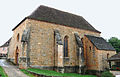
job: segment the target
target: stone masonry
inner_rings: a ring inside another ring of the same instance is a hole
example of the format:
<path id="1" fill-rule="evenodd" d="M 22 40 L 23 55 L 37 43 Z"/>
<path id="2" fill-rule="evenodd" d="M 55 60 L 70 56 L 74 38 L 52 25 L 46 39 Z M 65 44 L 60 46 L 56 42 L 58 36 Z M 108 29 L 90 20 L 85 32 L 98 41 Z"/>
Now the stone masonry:
<path id="1" fill-rule="evenodd" d="M 63 66 L 67 68 L 66 69 L 71 67 L 71 69 L 75 67 L 79 66 L 79 61 L 77 59 L 77 52 L 75 38 L 74 33 L 78 33 L 81 39 L 85 35 L 89 35 L 100 36 L 100 34 L 99 33 L 86 30 L 85 30 L 74 28 L 63 26 L 56 24 L 40 21 L 29 19 L 27 19 L 17 27 L 14 31 L 14 32 L 10 45 L 10 50 L 9 57 L 14 63 L 15 61 L 15 55 L 16 47 L 18 47 L 19 51 L 18 62 L 21 68 L 22 66 L 23 68 L 23 63 L 19 63 L 21 62 L 19 61 L 24 62 L 20 60 L 20 57 L 26 57 L 26 54 L 22 55 L 22 44 L 20 40 L 21 40 L 22 36 L 24 30 L 28 27 L 31 29 L 30 34 L 30 49 L 29 53 L 30 57 L 30 66 L 33 67 L 40 67 L 38 68 L 51 67 L 53 69 L 52 67 L 56 67 L 58 66 L 58 62 L 57 55 L 55 49 L 56 49 L 55 46 L 54 30 L 59 30 L 59 31 L 61 35 L 62 41 L 62 43 L 64 38 L 66 35 L 70 38 L 68 40 L 69 48 L 69 57 L 65 58 L 65 60 Z M 15 40 L 17 39 L 17 35 L 19 32 L 20 37 L 19 41 Z M 26 66 L 25 64 L 24 66 Z"/>
<path id="2" fill-rule="evenodd" d="M 88 70 L 93 70 L 102 71 L 106 69 L 109 69 L 109 65 L 107 61 L 107 54 L 109 54 L 108 58 L 114 55 L 115 54 L 117 53 L 114 51 L 107 50 L 109 51 L 105 50 L 100 50 L 95 47 L 87 37 L 82 38 L 85 40 L 83 40 L 84 46 L 84 54 L 86 62 L 85 63 L 87 67 Z"/>
<path id="3" fill-rule="evenodd" d="M 106 43 L 109 47 L 108 50 L 108 51 L 104 50 L 99 50 L 86 36 L 86 35 L 90 35 L 90 37 L 94 37 L 95 38 L 100 37 L 100 32 L 98 31 L 91 25 L 81 16 L 74 15 L 70 13 L 64 12 L 51 8 L 44 6 L 42 6 L 37 8 L 32 14 L 24 19 L 14 28 L 13 29 L 13 35 L 10 43 L 9 50 L 8 59 L 14 63 L 19 65 L 19 68 L 30 68 L 28 67 L 44 69 L 53 70 L 64 73 L 65 72 L 74 72 L 81 73 L 86 70 L 96 70 L 100 71 L 106 69 L 104 68 L 108 68 L 108 65 L 106 59 L 107 54 L 109 54 L 109 57 L 115 54 L 115 50 L 113 51 L 109 51 L 109 49 L 110 48 L 115 49 L 108 45 L 102 38 L 103 43 Z M 68 53 L 66 57 L 65 53 Z M 104 44 L 102 44 L 103 48 Z M 82 72 L 82 68 L 84 68 L 83 70 Z M 66 49 L 66 50 L 63 49 L 67 48 Z M 66 39 L 64 38 L 67 37 Z"/>

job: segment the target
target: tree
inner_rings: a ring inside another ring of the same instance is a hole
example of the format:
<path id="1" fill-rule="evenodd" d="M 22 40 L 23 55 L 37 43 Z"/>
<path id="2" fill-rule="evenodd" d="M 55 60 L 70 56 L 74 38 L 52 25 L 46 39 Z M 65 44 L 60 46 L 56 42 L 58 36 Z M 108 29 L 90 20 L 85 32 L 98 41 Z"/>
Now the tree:
<path id="1" fill-rule="evenodd" d="M 118 38 L 114 37 L 111 38 L 107 41 L 115 48 L 117 53 L 120 52 L 120 40 Z"/>

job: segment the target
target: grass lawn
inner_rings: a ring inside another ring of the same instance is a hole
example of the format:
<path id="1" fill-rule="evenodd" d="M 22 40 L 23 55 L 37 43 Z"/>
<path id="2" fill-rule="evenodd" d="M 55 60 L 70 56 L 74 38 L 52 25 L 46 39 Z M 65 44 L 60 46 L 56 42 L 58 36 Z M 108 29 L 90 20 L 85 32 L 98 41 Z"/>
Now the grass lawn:
<path id="1" fill-rule="evenodd" d="M 8 77 L 3 68 L 0 66 L 0 75 L 3 77 Z"/>
<path id="2" fill-rule="evenodd" d="M 29 73 L 24 69 L 20 69 L 23 73 L 30 77 L 35 77 L 35 76 Z"/>
<path id="3" fill-rule="evenodd" d="M 30 68 L 26 70 L 28 70 L 29 71 L 43 75 L 50 76 L 65 76 L 78 77 L 97 77 L 93 75 L 82 75 L 74 73 L 64 73 L 64 74 L 54 71 L 47 70 L 43 70 Z"/>

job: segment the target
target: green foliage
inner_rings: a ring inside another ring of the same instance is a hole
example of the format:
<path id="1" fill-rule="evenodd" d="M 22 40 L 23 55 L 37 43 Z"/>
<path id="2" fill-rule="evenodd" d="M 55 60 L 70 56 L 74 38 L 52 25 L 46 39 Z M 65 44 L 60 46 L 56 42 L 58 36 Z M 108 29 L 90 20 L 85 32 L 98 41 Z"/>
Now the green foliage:
<path id="1" fill-rule="evenodd" d="M 0 77 L 2 76 L 3 77 L 8 77 L 6 73 L 5 73 L 3 68 L 0 66 L 0 74 L 1 76 Z"/>
<path id="2" fill-rule="evenodd" d="M 111 38 L 107 41 L 115 48 L 117 53 L 120 52 L 120 40 L 118 38 L 114 37 Z"/>
<path id="3" fill-rule="evenodd" d="M 31 74 L 24 69 L 20 69 L 22 72 L 30 77 L 35 77 L 35 76 Z"/>
<path id="4" fill-rule="evenodd" d="M 64 76 L 77 77 L 97 77 L 93 75 L 82 75 L 74 73 L 60 73 L 55 71 L 45 70 L 38 69 L 32 68 L 30 68 L 26 70 L 39 74 L 49 76 Z"/>
<path id="5" fill-rule="evenodd" d="M 101 77 L 115 77 L 113 74 L 108 71 L 106 71 L 102 73 Z"/>

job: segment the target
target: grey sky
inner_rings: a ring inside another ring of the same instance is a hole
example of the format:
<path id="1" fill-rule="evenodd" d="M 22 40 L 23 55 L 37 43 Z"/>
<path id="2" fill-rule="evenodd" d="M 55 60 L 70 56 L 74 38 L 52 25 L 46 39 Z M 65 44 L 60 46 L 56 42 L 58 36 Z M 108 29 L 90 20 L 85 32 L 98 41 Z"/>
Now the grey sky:
<path id="1" fill-rule="evenodd" d="M 68 12 L 82 16 L 93 26 L 98 30 L 102 32 L 101 35 L 103 37 L 106 39 L 107 39 L 113 36 L 120 38 L 120 27 L 119 29 L 120 22 L 119 24 L 120 18 L 120 0 L 1 0 L 0 3 L 0 27 L 1 25 L 0 32 L 1 37 L 0 40 L 0 45 L 1 45 L 9 39 L 12 35 L 13 34 L 12 29 L 13 28 L 25 17 L 32 13 L 37 7 L 41 5 L 45 5 L 51 7 L 64 11 Z"/>

